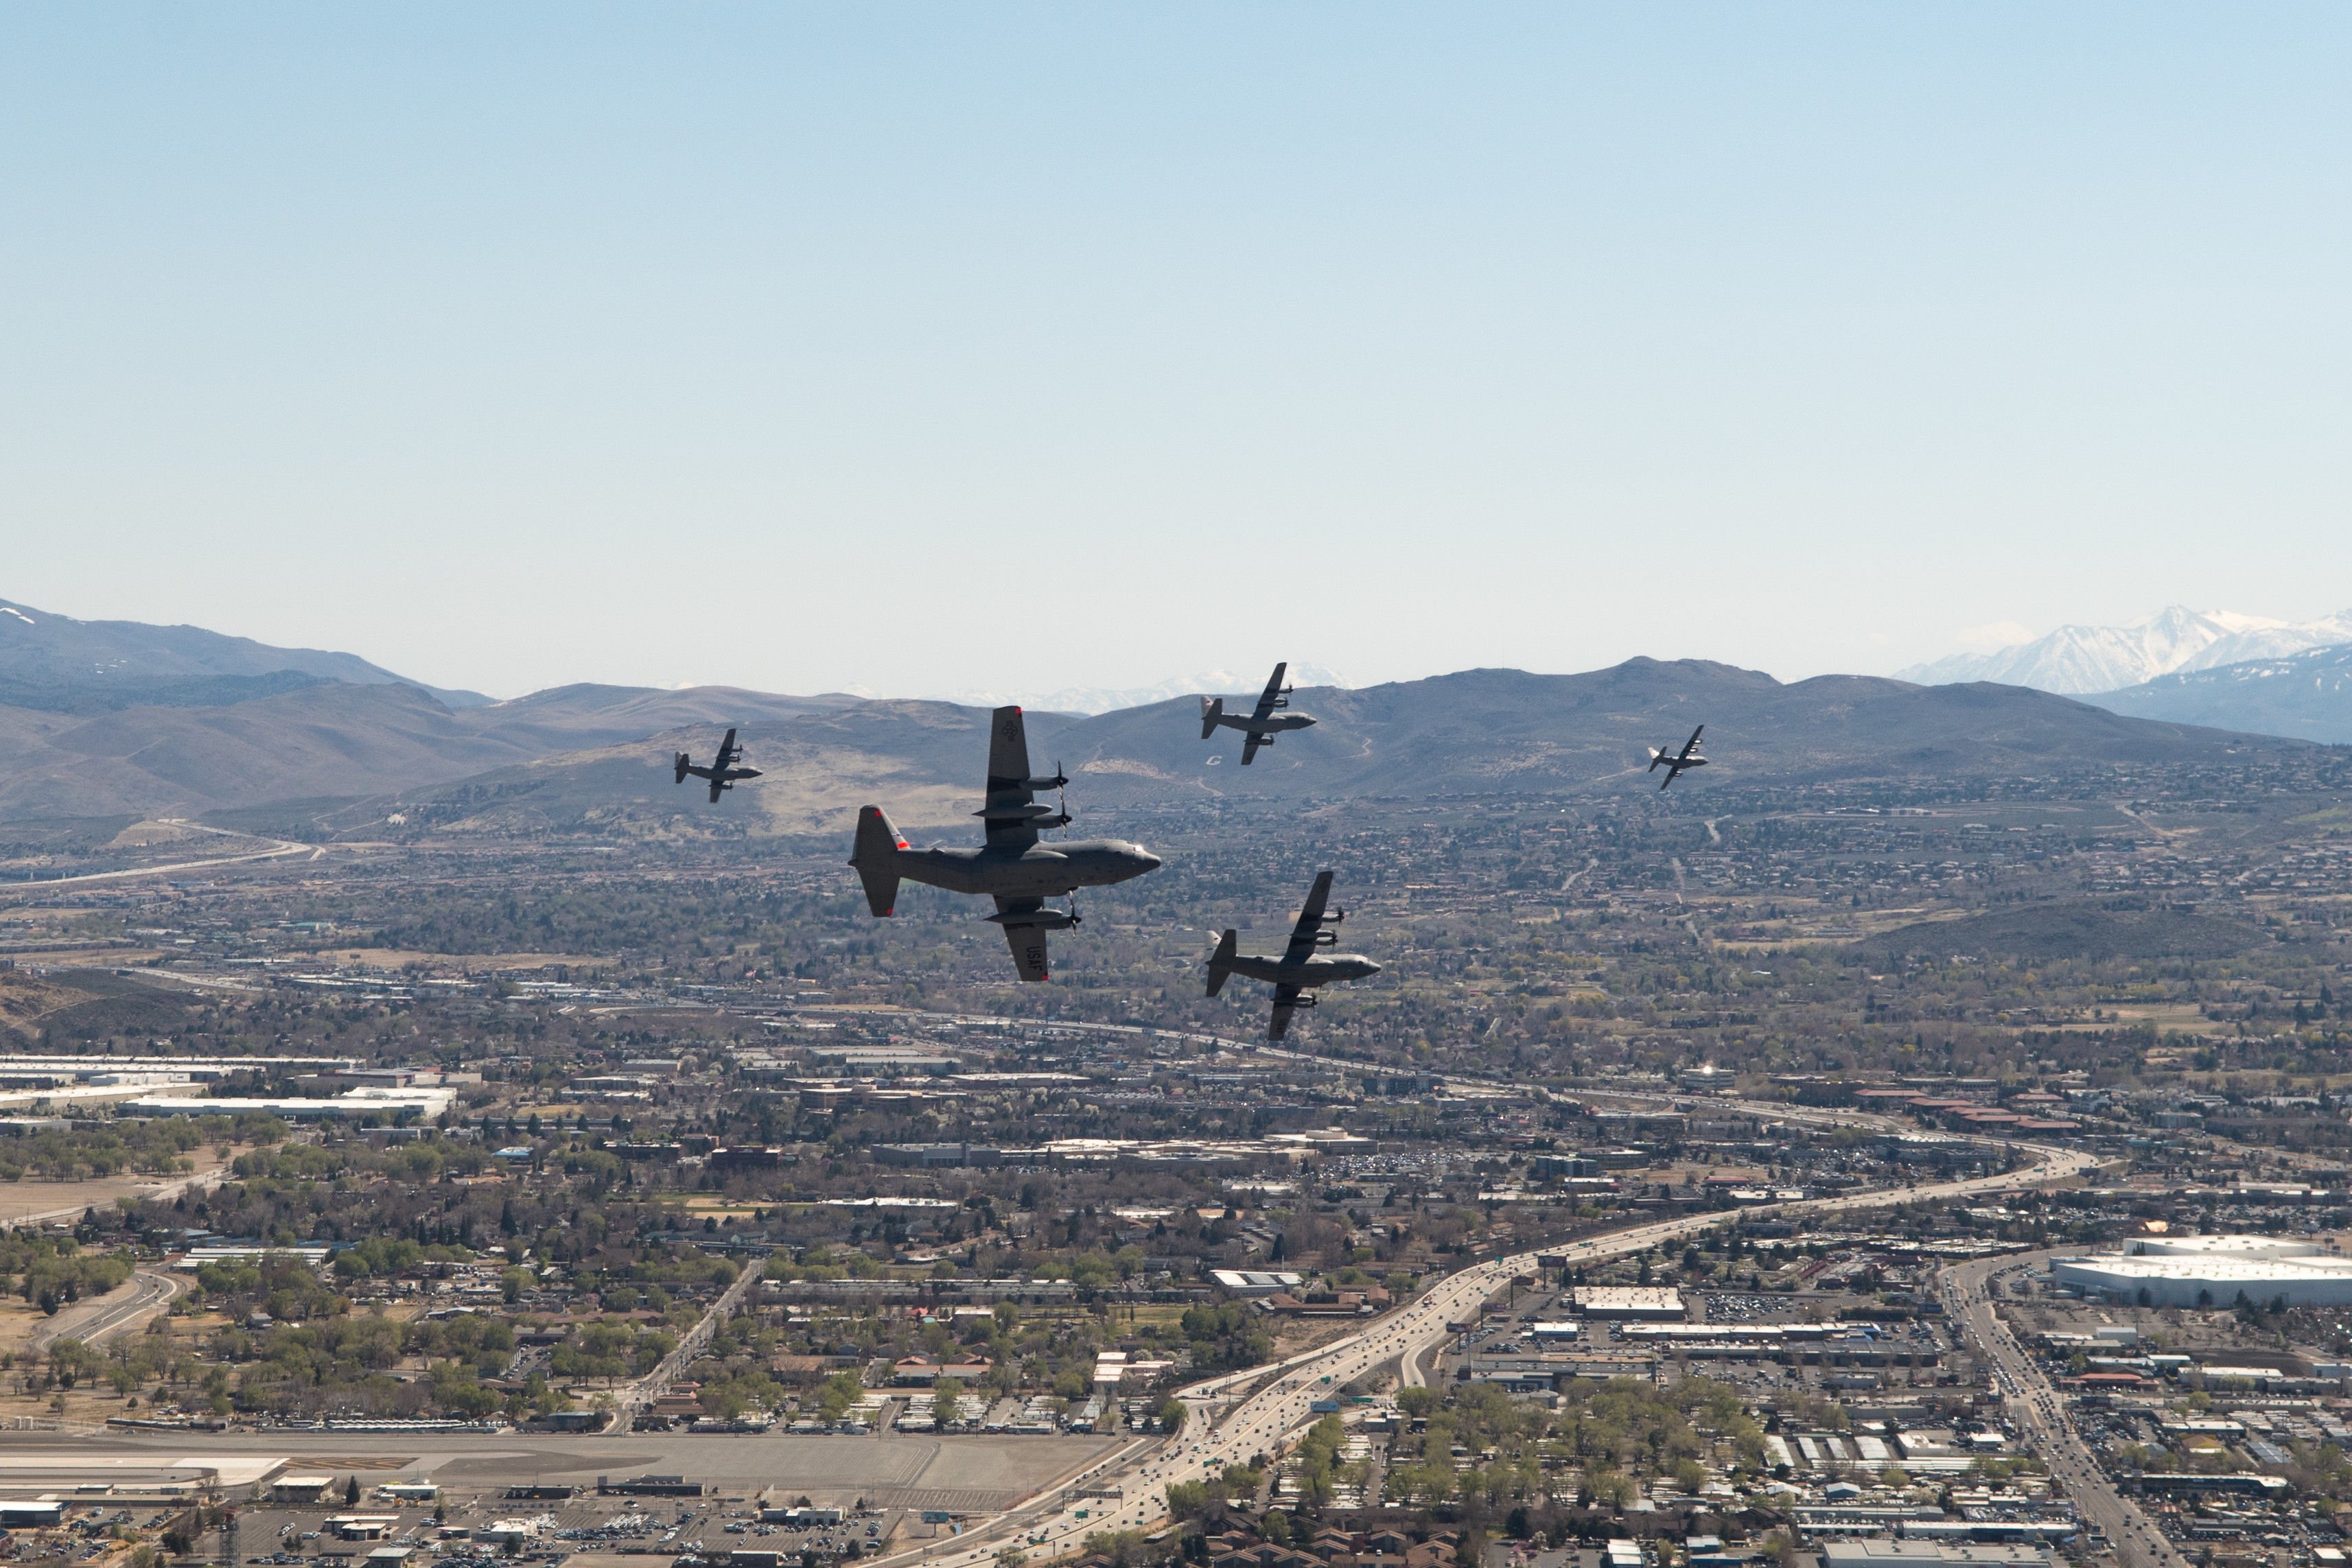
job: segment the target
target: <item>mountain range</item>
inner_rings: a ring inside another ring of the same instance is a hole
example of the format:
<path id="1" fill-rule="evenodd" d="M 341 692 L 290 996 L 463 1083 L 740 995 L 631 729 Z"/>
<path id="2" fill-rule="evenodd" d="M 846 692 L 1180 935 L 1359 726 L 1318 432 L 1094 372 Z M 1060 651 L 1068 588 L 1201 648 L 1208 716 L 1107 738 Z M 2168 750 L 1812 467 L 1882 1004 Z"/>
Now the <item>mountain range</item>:
<path id="1" fill-rule="evenodd" d="M 426 691 L 450 708 L 481 706 L 492 700 L 478 693 L 433 687 L 405 678 L 351 653 L 280 648 L 188 625 L 162 626 L 132 622 L 83 622 L 0 599 L 0 706 L 55 713 L 96 714 L 144 706 L 215 707 L 334 681 L 357 685 L 407 685 Z"/>
<path id="2" fill-rule="evenodd" d="M 2063 626 L 2043 637 L 1987 654 L 1960 654 L 1899 671 L 1895 678 L 1927 685 L 1985 682 L 2028 686 L 2063 695 L 2086 695 L 2136 686 L 2173 673 L 2201 671 L 2248 661 L 2273 660 L 2314 648 L 2352 643 L 2352 609 L 2310 622 L 2290 622 L 2221 611 L 2200 612 L 2175 604 L 2122 627 Z"/>
<path id="3" fill-rule="evenodd" d="M 212 814 L 303 802 L 303 821 L 556 825 L 619 814 L 765 831 L 835 831 L 866 800 L 886 802 L 907 827 L 968 823 L 984 752 L 985 706 L 829 694 L 798 697 L 717 685 L 679 690 L 576 684 L 504 702 L 422 687 L 352 654 L 280 649 L 195 628 L 76 622 L 0 601 L 0 820 Z M 2307 738 L 2337 738 L 2312 712 L 2352 714 L 2352 646 L 2218 670 L 2185 673 L 2085 702 L 2018 686 L 1827 675 L 1792 684 L 1723 664 L 1634 659 L 1609 669 L 1566 675 L 1486 669 L 1363 688 L 1302 685 L 1296 703 L 1322 724 L 1284 737 L 1244 772 L 1234 736 L 1200 740 L 1193 691 L 1096 714 L 1079 710 L 1111 693 L 1077 691 L 1062 709 L 1028 714 L 1035 765 L 1065 764 L 1086 801 L 1142 808 L 1234 800 L 1500 792 L 1556 793 L 1646 788 L 1644 746 L 1675 746 L 1703 719 L 1715 767 L 1684 785 L 2042 775 L 2080 765 L 2200 761 L 2296 745 L 2247 733 L 2246 712 L 2276 716 L 2261 727 Z M 676 750 L 702 755 L 732 725 L 765 777 L 737 790 L 725 815 L 699 815 L 668 767 Z M 1247 695 L 1265 677 L 1215 670 L 1185 685 Z"/>
<path id="4" fill-rule="evenodd" d="M 1296 708 L 1321 720 L 1315 728 L 1284 736 L 1244 773 L 1232 735 L 1202 742 L 1190 697 L 1100 716 L 1028 715 L 1033 766 L 1066 769 L 1073 808 L 1148 809 L 1281 800 L 1307 805 L 1352 798 L 1418 799 L 1435 794 L 1572 794 L 1654 789 L 1643 746 L 1679 744 L 1703 716 L 1714 765 L 1681 791 L 1720 784 L 1871 779 L 1948 781 L 2042 775 L 2082 766 L 2240 762 L 2303 744 L 2128 718 L 2053 695 L 1995 685 L 1923 687 L 1874 677 L 1829 676 L 1791 684 L 1722 664 L 1636 659 L 1606 670 L 1561 676 L 1489 669 L 1355 690 L 1301 689 Z M 556 755 L 313 814 L 313 820 L 373 837 L 395 813 L 407 831 L 548 831 L 631 821 L 669 831 L 846 832 L 862 803 L 881 803 L 905 831 L 963 839 L 971 834 L 986 746 L 988 710 L 937 702 L 864 701 L 739 726 L 748 759 L 764 777 L 740 787 L 717 811 L 674 781 L 668 761 L 676 750 L 708 751 L 712 725 Z"/>
<path id="5" fill-rule="evenodd" d="M 2193 725 L 2225 726 L 2330 744 L 2352 744 L 2352 644 L 2314 648 L 2284 657 L 2252 660 L 2214 668 L 2167 674 L 2128 688 L 2091 696 L 2084 700 L 2119 714 Z"/>

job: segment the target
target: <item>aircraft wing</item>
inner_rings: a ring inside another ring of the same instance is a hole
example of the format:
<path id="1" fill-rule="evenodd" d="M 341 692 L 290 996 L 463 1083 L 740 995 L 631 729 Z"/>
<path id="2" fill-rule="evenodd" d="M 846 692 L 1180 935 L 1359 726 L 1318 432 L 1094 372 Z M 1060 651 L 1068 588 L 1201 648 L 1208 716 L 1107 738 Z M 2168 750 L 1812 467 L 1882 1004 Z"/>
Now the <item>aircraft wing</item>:
<path id="1" fill-rule="evenodd" d="M 1326 913 L 1333 875 L 1329 870 L 1318 874 L 1290 938 L 1284 957 L 1285 964 L 1298 963 L 1311 956 L 1317 946 L 1321 920 Z"/>
<path id="2" fill-rule="evenodd" d="M 1268 1031 L 1268 1040 L 1279 1041 L 1285 1038 L 1296 1008 L 1302 993 L 1301 988 L 1281 984 L 1276 989 Z"/>
<path id="3" fill-rule="evenodd" d="M 1249 766 L 1254 759 L 1255 753 L 1265 742 L 1265 738 L 1254 732 L 1249 732 L 1245 734 L 1242 766 Z"/>
<path id="4" fill-rule="evenodd" d="M 1277 664 L 1254 710 L 1253 717 L 1264 718 L 1275 711 L 1281 696 L 1283 682 L 1286 668 L 1286 662 Z"/>
<path id="5" fill-rule="evenodd" d="M 1042 982 L 1049 977 L 1047 936 L 1044 927 L 1008 925 L 1005 932 L 1017 971 L 1024 981 Z M 1044 908 L 1044 900 L 1037 898 L 1014 898 L 999 895 L 994 901 L 1001 914 L 1030 914 Z"/>
<path id="6" fill-rule="evenodd" d="M 725 770 L 740 753 L 736 742 L 737 729 L 730 728 L 719 745 L 713 767 L 716 770 Z"/>
<path id="7" fill-rule="evenodd" d="M 1705 727 L 1702 725 L 1694 730 L 1693 734 L 1682 749 L 1680 755 L 1681 758 L 1687 758 L 1693 754 Z"/>
<path id="8" fill-rule="evenodd" d="M 729 787 L 720 776 L 714 773 L 709 779 L 709 801 L 714 804 L 719 800 L 722 790 Z"/>
<path id="9" fill-rule="evenodd" d="M 1023 709 L 1015 705 L 993 710 L 986 790 L 982 813 L 987 841 L 992 845 L 1002 842 L 1024 846 L 1036 842 L 1037 831 L 1032 812 L 1033 796 L 1027 783 L 1031 774 Z M 1024 977 L 1044 978 L 1044 936 L 1037 935 L 1037 974 Z M 1013 935 L 1016 958 L 1022 946 L 1018 932 Z"/>

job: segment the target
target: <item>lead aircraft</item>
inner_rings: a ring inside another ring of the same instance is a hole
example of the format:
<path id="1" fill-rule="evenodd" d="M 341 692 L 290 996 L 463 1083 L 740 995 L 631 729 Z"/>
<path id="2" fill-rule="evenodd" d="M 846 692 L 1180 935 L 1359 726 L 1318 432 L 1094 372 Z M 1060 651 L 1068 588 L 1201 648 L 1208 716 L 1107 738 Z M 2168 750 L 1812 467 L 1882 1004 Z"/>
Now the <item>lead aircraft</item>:
<path id="1" fill-rule="evenodd" d="M 1010 706 L 993 710 L 983 809 L 984 845 L 975 848 L 913 848 L 878 805 L 861 809 L 851 866 L 857 870 L 874 916 L 891 916 L 901 878 L 961 894 L 993 896 L 998 913 L 986 918 L 1004 929 L 1017 970 L 1025 982 L 1049 978 L 1046 933 L 1080 925 L 1077 912 L 1048 909 L 1045 899 L 1073 894 L 1076 888 L 1118 883 L 1158 868 L 1161 859 L 1132 842 L 1112 839 L 1040 841 L 1040 830 L 1067 826 L 1069 814 L 1034 799 L 1038 792 L 1066 789 L 1066 776 L 1032 777 L 1022 708 Z"/>

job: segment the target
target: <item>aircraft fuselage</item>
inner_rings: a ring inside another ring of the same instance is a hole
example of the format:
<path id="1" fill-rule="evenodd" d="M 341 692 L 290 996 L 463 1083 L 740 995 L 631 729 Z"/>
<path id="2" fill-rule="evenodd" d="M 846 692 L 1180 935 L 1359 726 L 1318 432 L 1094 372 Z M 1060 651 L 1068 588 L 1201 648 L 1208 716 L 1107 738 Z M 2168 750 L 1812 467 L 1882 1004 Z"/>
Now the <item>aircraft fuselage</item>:
<path id="1" fill-rule="evenodd" d="M 1259 717 L 1245 714 L 1220 713 L 1213 717 L 1216 726 L 1255 734 L 1266 734 L 1301 729 L 1314 726 L 1318 720 L 1307 715 L 1280 713 Z"/>
<path id="2" fill-rule="evenodd" d="M 1160 858 L 1129 841 L 1113 840 L 1038 841 L 1034 844 L 898 850 L 888 868 L 898 876 L 959 894 L 1021 898 L 1062 896 L 1080 887 L 1111 885 L 1148 873 L 1161 864 Z"/>
<path id="3" fill-rule="evenodd" d="M 1234 974 L 1278 985 L 1312 988 L 1337 982 L 1368 978 L 1381 972 L 1381 966 L 1361 955 L 1326 953 L 1293 964 L 1277 957 L 1236 954 L 1225 966 Z"/>

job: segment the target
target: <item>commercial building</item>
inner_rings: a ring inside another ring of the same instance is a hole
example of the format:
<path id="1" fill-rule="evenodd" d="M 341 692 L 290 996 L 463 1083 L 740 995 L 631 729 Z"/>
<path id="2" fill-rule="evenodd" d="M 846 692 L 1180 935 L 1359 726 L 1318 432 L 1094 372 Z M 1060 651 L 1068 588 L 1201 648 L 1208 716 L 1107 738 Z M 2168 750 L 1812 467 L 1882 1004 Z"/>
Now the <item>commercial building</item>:
<path id="1" fill-rule="evenodd" d="M 77 1082 L 138 1073 L 162 1074 L 194 1081 L 213 1081 L 237 1073 L 346 1072 L 359 1066 L 353 1058 L 278 1056 L 68 1055 L 0 1052 L 0 1082 L 12 1085 Z"/>
<path id="2" fill-rule="evenodd" d="M 2328 1253 L 2312 1243 L 2258 1236 L 2220 1236 L 2135 1239 L 2127 1252 L 2054 1259 L 2051 1268 L 2054 1281 L 2087 1293 L 2158 1307 L 2230 1306 L 2241 1296 L 2263 1305 L 2283 1300 L 2289 1307 L 2352 1305 L 2352 1260 Z"/>
<path id="3" fill-rule="evenodd" d="M 2164 1495 L 2219 1491 L 2249 1493 L 2269 1498 L 2291 1496 L 2293 1489 L 2284 1479 L 2251 1472 L 2207 1473 L 2166 1472 L 2144 1474 L 2137 1483 L 2141 1490 Z"/>
<path id="4" fill-rule="evenodd" d="M 1679 1291 L 1674 1288 L 1581 1286 L 1574 1288 L 1571 1294 L 1572 1308 L 1583 1317 L 1615 1320 L 1682 1320 L 1687 1313 Z"/>
<path id="5" fill-rule="evenodd" d="M 324 1501 L 336 1479 L 331 1475 L 288 1474 L 278 1478 L 269 1484 L 274 1501 L 289 1505 L 315 1505 Z"/>
<path id="6" fill-rule="evenodd" d="M 872 1145 L 869 1153 L 877 1164 L 929 1168 L 994 1167 L 1003 1163 L 1003 1151 L 997 1147 L 960 1143 Z"/>

